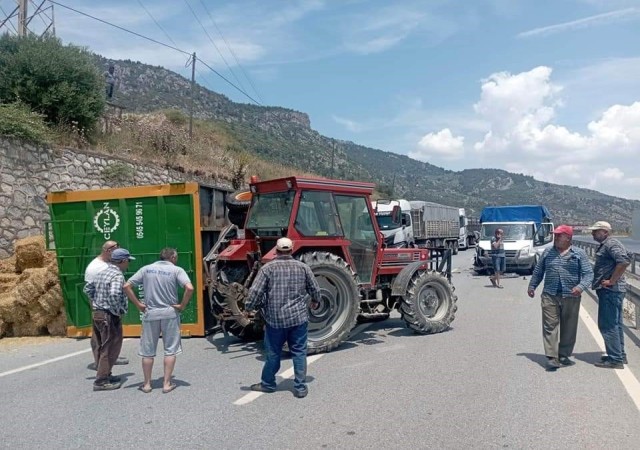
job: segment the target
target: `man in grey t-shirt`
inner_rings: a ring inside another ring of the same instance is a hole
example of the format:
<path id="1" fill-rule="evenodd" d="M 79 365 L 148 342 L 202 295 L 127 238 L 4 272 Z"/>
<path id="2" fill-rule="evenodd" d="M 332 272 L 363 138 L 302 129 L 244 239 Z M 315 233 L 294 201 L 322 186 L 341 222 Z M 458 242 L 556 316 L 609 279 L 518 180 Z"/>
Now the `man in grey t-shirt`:
<path id="1" fill-rule="evenodd" d="M 177 249 L 171 248 L 165 248 L 161 252 L 159 261 L 141 268 L 130 278 L 124 286 L 124 291 L 133 304 L 143 313 L 139 355 L 142 356 L 142 365 L 144 377 L 144 382 L 140 389 L 146 393 L 151 392 L 151 376 L 158 340 L 161 332 L 163 337 L 164 357 L 164 374 L 163 393 L 169 393 L 177 386 L 171 380 L 177 354 L 181 353 L 180 330 L 180 320 L 179 313 L 185 309 L 192 296 L 194 288 L 186 272 L 181 267 L 175 266 L 178 259 Z M 133 291 L 132 286 L 141 286 L 144 294 L 142 301 L 138 299 Z M 178 304 L 178 286 L 185 288 L 182 300 Z"/>

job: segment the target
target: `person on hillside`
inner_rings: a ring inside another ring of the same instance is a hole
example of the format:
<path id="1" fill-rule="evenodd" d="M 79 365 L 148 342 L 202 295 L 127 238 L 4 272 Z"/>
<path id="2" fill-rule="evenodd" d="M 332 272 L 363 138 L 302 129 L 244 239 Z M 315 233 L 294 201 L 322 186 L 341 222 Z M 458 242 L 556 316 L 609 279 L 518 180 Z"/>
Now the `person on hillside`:
<path id="1" fill-rule="evenodd" d="M 98 273 L 108 267 L 112 252 L 119 247 L 118 241 L 108 240 L 102 246 L 101 253 L 92 260 L 85 270 L 84 277 L 85 284 L 92 282 L 96 279 Z M 92 333 L 91 340 L 91 346 L 94 358 L 94 362 L 89 365 L 89 369 L 93 370 L 97 370 L 98 358 L 98 352 L 96 336 Z M 114 364 L 119 365 L 125 365 L 130 362 L 127 358 L 119 356 Z"/>
<path id="2" fill-rule="evenodd" d="M 126 249 L 116 248 L 112 253 L 106 268 L 98 273 L 93 280 L 85 285 L 84 291 L 91 300 L 93 312 L 93 325 L 92 332 L 96 340 L 97 358 L 97 372 L 93 387 L 94 391 L 112 390 L 120 388 L 122 382 L 120 377 L 112 376 L 111 370 L 121 350 L 123 339 L 123 334 L 121 318 L 128 311 L 128 303 L 123 291 L 124 279 L 124 273 L 128 267 L 129 261 L 135 259 Z"/>
<path id="3" fill-rule="evenodd" d="M 537 287 L 544 278 L 544 287 L 541 295 L 543 343 L 547 360 L 546 371 L 554 371 L 562 366 L 570 366 L 576 363 L 569 358 L 575 346 L 581 298 L 581 294 L 591 285 L 593 278 L 593 272 L 591 264 L 586 254 L 582 249 L 572 246 L 573 228 L 567 225 L 560 225 L 553 231 L 555 235 L 554 246 L 545 250 L 535 268 L 530 280 L 527 292 L 529 297 L 533 298 Z"/>
<path id="4" fill-rule="evenodd" d="M 294 395 L 298 398 L 303 398 L 309 393 L 306 384 L 306 371 L 308 314 L 307 295 L 311 296 L 310 308 L 318 308 L 320 300 L 320 288 L 311 269 L 304 263 L 292 258 L 293 243 L 289 238 L 279 238 L 276 244 L 276 258 L 262 267 L 259 271 L 249 292 L 245 310 L 249 312 L 260 309 L 266 322 L 264 341 L 266 358 L 261 377 L 261 382 L 251 385 L 251 390 L 268 393 L 276 391 L 276 373 L 280 370 L 281 356 L 284 343 L 287 342 L 292 358 L 294 370 Z"/>
<path id="5" fill-rule="evenodd" d="M 626 284 L 624 273 L 630 262 L 629 254 L 620 241 L 610 236 L 612 229 L 610 223 L 603 221 L 598 221 L 588 228 L 592 233 L 593 239 L 600 244 L 595 255 L 593 287 L 598 297 L 598 327 L 604 340 L 606 353 L 595 366 L 603 368 L 623 369 L 627 361 L 624 345 L 623 316 L 623 302 L 626 291 Z"/>
<path id="6" fill-rule="evenodd" d="M 115 88 L 116 80 L 117 82 L 117 77 L 115 73 L 115 68 L 113 64 L 110 64 L 107 71 L 103 74 L 105 81 L 106 96 L 107 100 L 112 99 Z"/>
<path id="7" fill-rule="evenodd" d="M 506 270 L 506 255 L 503 240 L 504 233 L 502 229 L 499 228 L 495 230 L 494 237 L 491 238 L 491 254 L 494 273 L 489 277 L 493 286 L 499 288 L 504 288 L 500 283 L 500 277 Z"/>
<path id="8" fill-rule="evenodd" d="M 164 352 L 164 370 L 163 393 L 170 393 L 176 386 L 171 380 L 176 361 L 176 355 L 181 353 L 180 314 L 187 306 L 194 292 L 194 288 L 185 270 L 176 265 L 178 258 L 177 250 L 173 248 L 164 248 L 161 252 L 159 261 L 141 268 L 130 278 L 124 286 L 124 290 L 127 296 L 143 314 L 142 321 L 142 334 L 140 341 L 139 354 L 142 358 L 142 366 L 144 378 L 143 384 L 140 388 L 143 392 L 148 393 L 152 391 L 151 380 L 153 365 L 160 333 L 162 333 Z M 144 298 L 142 302 L 138 299 L 133 291 L 132 286 L 143 286 Z M 184 288 L 182 299 L 178 303 L 178 286 Z"/>

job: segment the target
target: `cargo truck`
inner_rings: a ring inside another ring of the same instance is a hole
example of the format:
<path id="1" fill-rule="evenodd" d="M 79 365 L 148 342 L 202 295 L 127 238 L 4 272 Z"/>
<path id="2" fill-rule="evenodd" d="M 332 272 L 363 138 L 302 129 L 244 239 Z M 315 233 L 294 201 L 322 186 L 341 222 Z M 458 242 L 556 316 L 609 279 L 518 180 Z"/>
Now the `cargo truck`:
<path id="1" fill-rule="evenodd" d="M 414 240 L 417 247 L 445 249 L 450 249 L 453 254 L 457 254 L 460 229 L 459 214 L 459 208 L 447 206 L 435 203 L 423 201 L 410 201 Z"/>
<path id="2" fill-rule="evenodd" d="M 542 252 L 547 248 L 553 245 L 553 225 L 549 212 L 545 206 L 537 205 L 516 205 L 512 206 L 490 206 L 483 209 L 480 219 L 481 224 L 480 237 L 474 260 L 474 266 L 477 272 L 487 272 L 493 270 L 490 251 L 491 247 L 490 242 L 495 233 L 495 229 L 501 229 L 505 232 L 503 237 L 506 256 L 506 269 L 510 272 L 522 272 L 528 274 L 532 273 Z"/>
<path id="3" fill-rule="evenodd" d="M 479 240 L 480 234 L 480 223 L 478 217 L 467 217 L 465 208 L 459 208 L 460 232 L 458 246 L 460 250 L 465 250 L 476 245 Z"/>
<path id="4" fill-rule="evenodd" d="M 413 233 L 413 229 L 411 215 L 411 208 L 410 204 L 407 200 L 401 199 L 399 200 L 379 200 L 372 202 L 378 225 L 384 237 L 384 241 L 387 247 L 392 248 L 399 248 L 414 247 L 415 243 Z M 393 220 L 393 211 L 396 206 L 400 208 L 401 213 L 399 222 Z"/>

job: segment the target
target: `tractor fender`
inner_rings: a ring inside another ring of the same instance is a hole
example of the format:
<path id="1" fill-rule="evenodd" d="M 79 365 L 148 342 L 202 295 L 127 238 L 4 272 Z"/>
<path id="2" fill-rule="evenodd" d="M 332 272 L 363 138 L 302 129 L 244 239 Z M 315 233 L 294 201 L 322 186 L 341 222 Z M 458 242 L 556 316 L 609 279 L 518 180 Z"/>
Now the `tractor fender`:
<path id="1" fill-rule="evenodd" d="M 394 296 L 399 296 L 401 297 L 405 295 L 410 281 L 415 273 L 420 270 L 426 270 L 427 268 L 428 262 L 424 261 L 417 261 L 404 267 L 400 273 L 396 277 L 393 283 L 391 295 Z"/>

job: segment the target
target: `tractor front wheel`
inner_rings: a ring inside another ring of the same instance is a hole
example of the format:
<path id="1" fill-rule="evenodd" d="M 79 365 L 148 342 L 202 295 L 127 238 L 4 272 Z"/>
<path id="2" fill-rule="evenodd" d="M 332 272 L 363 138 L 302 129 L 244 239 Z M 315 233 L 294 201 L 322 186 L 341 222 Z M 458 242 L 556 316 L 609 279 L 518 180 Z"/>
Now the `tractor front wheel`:
<path id="1" fill-rule="evenodd" d="M 433 271 L 425 271 L 415 273 L 410 282 L 400 308 L 401 315 L 408 327 L 421 334 L 432 334 L 447 330 L 455 317 L 457 297 L 454 293 L 453 287 L 443 274 Z"/>

